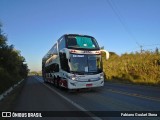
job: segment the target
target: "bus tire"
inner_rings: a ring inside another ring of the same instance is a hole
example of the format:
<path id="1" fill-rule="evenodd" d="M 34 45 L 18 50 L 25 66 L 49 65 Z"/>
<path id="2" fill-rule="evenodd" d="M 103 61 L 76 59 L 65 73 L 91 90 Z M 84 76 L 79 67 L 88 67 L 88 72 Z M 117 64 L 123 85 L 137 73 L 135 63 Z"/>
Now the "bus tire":
<path id="1" fill-rule="evenodd" d="M 44 83 L 48 83 L 47 82 L 46 78 L 43 78 Z"/>
<path id="2" fill-rule="evenodd" d="M 60 85 L 60 77 L 58 75 L 57 79 L 57 83 L 56 87 L 59 88 L 60 87 L 59 83 Z"/>
<path id="3" fill-rule="evenodd" d="M 56 77 L 54 75 L 53 80 L 53 85 L 55 86 L 56 85 L 55 80 L 56 82 Z"/>

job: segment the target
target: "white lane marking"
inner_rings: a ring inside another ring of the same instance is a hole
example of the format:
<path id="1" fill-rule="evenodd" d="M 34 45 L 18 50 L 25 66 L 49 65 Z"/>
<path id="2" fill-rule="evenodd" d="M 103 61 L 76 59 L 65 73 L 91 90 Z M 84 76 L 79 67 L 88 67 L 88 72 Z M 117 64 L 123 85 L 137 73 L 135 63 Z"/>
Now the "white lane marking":
<path id="1" fill-rule="evenodd" d="M 64 99 L 77 108 L 89 115 L 92 119 L 97 120 L 102 120 L 102 119 L 98 117 L 84 108 L 79 105 L 68 98 L 64 96 L 49 86 L 48 86 L 44 83 L 42 82 L 40 78 L 34 77 L 34 78 L 39 80 L 40 83 L 41 81 L 41 83 L 52 91 L 54 92 L 62 98 Z"/>
<path id="2" fill-rule="evenodd" d="M 120 83 L 116 82 L 118 83 L 114 82 L 105 82 L 105 84 L 115 85 L 119 85 L 128 86 L 135 87 L 141 89 L 154 89 L 152 88 L 156 89 L 156 92 L 158 90 L 159 92 L 159 87 L 157 86 L 151 86 L 147 85 L 149 86 L 145 85 L 141 85 L 128 83 Z"/>
<path id="3" fill-rule="evenodd" d="M 0 95 L 0 101 L 3 99 L 16 88 L 20 83 L 24 81 L 24 79 L 22 79 L 22 80 L 12 86 L 4 92 L 1 94 Z"/>
<path id="4" fill-rule="evenodd" d="M 154 101 L 156 101 L 160 102 L 160 99 L 158 98 L 147 96 L 139 94 L 134 93 L 130 93 L 121 91 L 114 90 L 112 89 L 108 89 L 106 90 L 114 93 L 123 94 L 124 95 L 136 97 L 146 99 Z"/>

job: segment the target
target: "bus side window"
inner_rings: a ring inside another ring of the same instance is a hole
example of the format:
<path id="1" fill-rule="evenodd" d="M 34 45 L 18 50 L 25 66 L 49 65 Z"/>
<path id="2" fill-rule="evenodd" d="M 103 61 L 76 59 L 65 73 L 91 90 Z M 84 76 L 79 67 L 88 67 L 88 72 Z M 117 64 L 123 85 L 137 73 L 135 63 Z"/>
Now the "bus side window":
<path id="1" fill-rule="evenodd" d="M 50 72 L 59 72 L 59 65 L 55 63 L 51 65 L 50 68 Z"/>
<path id="2" fill-rule="evenodd" d="M 59 51 L 63 49 L 64 47 L 65 49 L 65 40 L 63 36 L 58 42 L 58 45 Z"/>
<path id="3" fill-rule="evenodd" d="M 55 64 L 55 72 L 59 72 L 59 65 L 57 64 Z"/>
<path id="4" fill-rule="evenodd" d="M 60 60 L 61 68 L 66 71 L 68 72 L 69 71 L 68 60 L 66 57 L 66 53 L 59 52 L 61 53 L 59 53 L 60 57 Z"/>

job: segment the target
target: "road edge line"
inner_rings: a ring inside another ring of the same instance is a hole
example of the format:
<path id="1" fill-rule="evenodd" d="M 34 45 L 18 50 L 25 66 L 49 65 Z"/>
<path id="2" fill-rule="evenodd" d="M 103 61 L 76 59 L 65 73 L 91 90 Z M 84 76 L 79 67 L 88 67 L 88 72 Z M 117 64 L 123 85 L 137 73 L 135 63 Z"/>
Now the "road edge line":
<path id="1" fill-rule="evenodd" d="M 68 98 L 58 92 L 49 86 L 48 86 L 44 83 L 40 81 L 38 82 L 40 82 L 45 86 L 50 89 L 50 90 L 54 92 L 62 98 L 64 99 L 77 108 L 89 115 L 92 119 L 97 120 L 103 120 L 92 113 L 88 111 L 84 108 L 79 105 Z M 39 78 L 35 77 L 33 78 L 37 79 L 42 80 Z"/>
<path id="2" fill-rule="evenodd" d="M 0 95 L 0 101 L 3 99 L 10 93 L 20 84 L 25 80 L 23 78 L 22 80 L 13 85 L 4 92 L 1 94 Z"/>

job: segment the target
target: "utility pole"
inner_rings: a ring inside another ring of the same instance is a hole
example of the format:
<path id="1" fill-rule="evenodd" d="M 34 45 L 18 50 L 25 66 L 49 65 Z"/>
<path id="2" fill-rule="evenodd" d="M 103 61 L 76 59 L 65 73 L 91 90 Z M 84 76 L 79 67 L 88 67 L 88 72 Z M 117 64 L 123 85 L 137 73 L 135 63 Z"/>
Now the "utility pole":
<path id="1" fill-rule="evenodd" d="M 2 26 L 1 21 L 0 23 L 0 36 L 2 33 L 2 28 L 1 30 Z"/>
<path id="2" fill-rule="evenodd" d="M 159 54 L 159 50 L 158 47 L 156 47 L 155 52 L 157 54 Z"/>
<path id="3" fill-rule="evenodd" d="M 140 50 L 142 54 L 143 50 L 142 48 L 144 47 L 141 45 L 140 46 Z"/>

